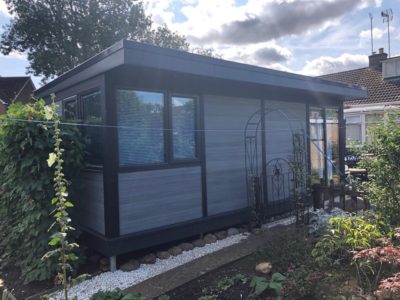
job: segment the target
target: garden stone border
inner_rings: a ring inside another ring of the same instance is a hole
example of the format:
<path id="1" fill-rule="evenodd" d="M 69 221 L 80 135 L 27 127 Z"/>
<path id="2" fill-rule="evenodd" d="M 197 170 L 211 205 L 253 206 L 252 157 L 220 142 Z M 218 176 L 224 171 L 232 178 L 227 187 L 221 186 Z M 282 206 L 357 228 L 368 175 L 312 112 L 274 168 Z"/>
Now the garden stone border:
<path id="1" fill-rule="evenodd" d="M 92 295 L 101 290 L 106 291 L 112 290 L 116 288 L 125 289 L 158 275 L 197 259 L 230 246 L 238 243 L 248 238 L 249 234 L 238 234 L 205 246 L 195 248 L 189 251 L 184 251 L 180 254 L 163 260 L 157 258 L 155 264 L 142 264 L 139 269 L 129 272 L 125 272 L 118 270 L 115 272 L 106 272 L 85 281 L 71 288 L 69 294 L 71 298 L 77 296 L 79 300 L 89 300 Z M 59 292 L 54 295 L 51 295 L 50 299 L 57 300 L 62 298 L 62 292 Z"/>

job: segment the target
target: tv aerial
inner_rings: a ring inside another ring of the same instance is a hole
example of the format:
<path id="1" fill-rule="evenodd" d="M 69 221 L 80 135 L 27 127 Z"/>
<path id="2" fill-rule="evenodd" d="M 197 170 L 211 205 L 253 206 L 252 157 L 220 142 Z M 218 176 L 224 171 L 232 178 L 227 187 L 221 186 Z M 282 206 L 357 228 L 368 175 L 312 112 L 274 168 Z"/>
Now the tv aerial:
<path id="1" fill-rule="evenodd" d="M 381 12 L 381 16 L 383 19 L 383 23 L 387 23 L 388 25 L 388 49 L 389 57 L 391 56 L 390 43 L 390 23 L 393 19 L 393 13 L 392 9 L 386 9 L 386 10 Z"/>

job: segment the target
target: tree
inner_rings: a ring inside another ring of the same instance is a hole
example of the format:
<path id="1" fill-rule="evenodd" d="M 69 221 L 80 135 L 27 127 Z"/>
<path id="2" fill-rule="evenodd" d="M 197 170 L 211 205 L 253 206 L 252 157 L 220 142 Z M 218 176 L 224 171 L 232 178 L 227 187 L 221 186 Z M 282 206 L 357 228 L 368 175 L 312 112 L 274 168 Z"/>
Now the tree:
<path id="1" fill-rule="evenodd" d="M 28 71 L 36 76 L 44 76 L 44 80 L 60 75 L 69 70 L 118 41 L 125 38 L 164 47 L 184 50 L 188 50 L 189 45 L 184 37 L 169 30 L 166 26 L 154 27 L 151 18 L 145 14 L 142 1 L 137 0 L 5 0 L 9 11 L 14 17 L 6 27 L 0 42 L 0 51 L 6 56 L 13 51 L 26 52 L 30 65 Z"/>

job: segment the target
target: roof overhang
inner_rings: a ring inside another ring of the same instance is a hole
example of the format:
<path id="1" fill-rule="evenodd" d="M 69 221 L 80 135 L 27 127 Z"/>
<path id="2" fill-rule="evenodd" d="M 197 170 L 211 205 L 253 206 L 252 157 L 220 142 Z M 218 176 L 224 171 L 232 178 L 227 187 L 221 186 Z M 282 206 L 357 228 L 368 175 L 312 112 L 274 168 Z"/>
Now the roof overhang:
<path id="1" fill-rule="evenodd" d="M 367 97 L 367 93 L 365 89 L 347 84 L 329 81 L 324 79 L 295 74 L 239 63 L 224 60 L 190 53 L 182 51 L 158 47 L 127 40 L 122 40 L 46 85 L 36 90 L 35 94 L 40 97 L 45 96 L 93 77 L 122 65 L 129 65 L 153 69 L 225 80 L 285 88 L 319 94 L 337 95 L 341 100 L 348 99 L 357 99 Z"/>

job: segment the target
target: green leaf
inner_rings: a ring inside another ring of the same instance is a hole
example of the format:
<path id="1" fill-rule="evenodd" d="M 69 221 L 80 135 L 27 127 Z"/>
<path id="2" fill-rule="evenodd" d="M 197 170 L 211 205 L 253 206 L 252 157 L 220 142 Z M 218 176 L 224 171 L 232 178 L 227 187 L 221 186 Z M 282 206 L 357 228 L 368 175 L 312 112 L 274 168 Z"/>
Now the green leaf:
<path id="1" fill-rule="evenodd" d="M 280 273 L 276 272 L 277 273 L 273 273 L 271 279 L 272 282 L 278 282 L 278 283 L 282 282 L 286 280 L 286 277 Z"/>
<path id="2" fill-rule="evenodd" d="M 75 206 L 71 203 L 72 202 L 67 201 L 66 203 L 65 201 L 65 207 L 70 208 Z"/>

